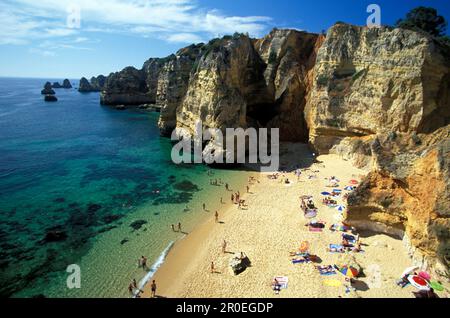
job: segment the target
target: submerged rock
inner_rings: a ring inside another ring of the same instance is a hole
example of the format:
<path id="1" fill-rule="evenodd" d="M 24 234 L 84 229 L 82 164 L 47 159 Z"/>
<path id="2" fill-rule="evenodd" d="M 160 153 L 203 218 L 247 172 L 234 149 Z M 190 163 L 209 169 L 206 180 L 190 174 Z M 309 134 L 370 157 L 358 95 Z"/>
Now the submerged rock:
<path id="1" fill-rule="evenodd" d="M 67 240 L 67 233 L 63 231 L 57 230 L 53 230 L 48 232 L 47 232 L 42 242 L 42 243 L 46 243 L 64 241 L 66 238 Z"/>
<path id="2" fill-rule="evenodd" d="M 131 229 L 132 227 L 134 231 L 141 229 L 143 225 L 147 224 L 147 221 L 143 220 L 139 220 L 132 222 L 130 225 Z"/>
<path id="3" fill-rule="evenodd" d="M 199 191 L 199 187 L 190 181 L 188 180 L 184 180 L 182 181 L 177 183 L 173 185 L 173 188 L 180 191 L 193 192 Z"/>

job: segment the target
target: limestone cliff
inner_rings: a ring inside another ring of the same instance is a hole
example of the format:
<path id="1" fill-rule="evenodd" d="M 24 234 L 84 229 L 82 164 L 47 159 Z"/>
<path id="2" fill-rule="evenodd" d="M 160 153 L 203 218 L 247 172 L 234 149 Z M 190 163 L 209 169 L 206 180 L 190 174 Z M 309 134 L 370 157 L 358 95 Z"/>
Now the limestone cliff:
<path id="1" fill-rule="evenodd" d="M 181 49 L 173 56 L 166 61 L 161 67 L 157 78 L 156 93 L 156 103 L 161 106 L 161 112 L 159 122 L 158 124 L 162 135 L 170 135 L 173 130 L 176 126 L 176 114 L 177 110 L 185 96 L 188 86 L 190 75 L 199 58 L 203 44 L 194 45 Z"/>
<path id="2" fill-rule="evenodd" d="M 314 71 L 314 81 L 311 95 L 306 106 L 305 114 L 309 130 L 310 143 L 321 153 L 326 152 L 345 137 L 372 135 L 383 132 L 431 132 L 435 129 L 450 123 L 450 78 L 449 60 L 441 52 L 436 43 L 428 36 L 412 31 L 385 27 L 377 28 L 369 28 L 343 24 L 337 24 L 328 31 L 326 38 L 318 53 Z"/>
<path id="3" fill-rule="evenodd" d="M 304 108 L 312 86 L 312 73 L 316 58 L 317 52 L 325 37 L 314 34 L 283 29 L 285 30 L 274 29 L 270 34 L 263 38 L 256 41 L 255 46 L 261 57 L 267 66 L 264 72 L 264 76 L 269 94 L 271 98 L 271 103 L 275 106 L 273 112 L 275 113 L 274 117 L 269 120 L 266 127 L 278 127 L 280 130 L 280 139 L 288 141 L 308 141 L 308 133 L 304 117 Z M 261 112 L 258 108 L 254 112 Z"/>
<path id="4" fill-rule="evenodd" d="M 412 256 L 418 264 L 435 271 L 440 277 L 448 277 L 448 267 L 450 259 L 450 124 L 436 131 L 432 134 L 418 134 L 402 133 L 383 135 L 379 135 L 370 142 L 374 168 L 348 200 L 349 209 L 347 215 L 347 220 L 360 228 L 367 228 L 389 233 L 403 238 Z"/>
<path id="5" fill-rule="evenodd" d="M 195 121 L 199 119 L 203 122 L 204 127 L 209 127 L 223 129 L 227 127 L 247 127 L 247 112 L 250 107 L 262 104 L 268 100 L 263 73 L 265 66 L 253 46 L 251 39 L 242 35 L 220 39 L 215 39 L 206 45 L 196 68 L 192 73 L 186 94 L 176 114 L 177 125 L 193 130 Z"/>

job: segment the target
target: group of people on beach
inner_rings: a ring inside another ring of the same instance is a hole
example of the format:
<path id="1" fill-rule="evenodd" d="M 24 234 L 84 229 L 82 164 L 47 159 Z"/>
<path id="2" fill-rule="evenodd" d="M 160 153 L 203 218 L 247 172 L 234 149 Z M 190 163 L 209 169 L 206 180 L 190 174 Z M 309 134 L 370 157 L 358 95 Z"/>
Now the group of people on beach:
<path id="1" fill-rule="evenodd" d="M 177 227 L 177 229 L 176 229 L 174 224 L 171 224 L 171 228 L 173 232 L 182 232 L 182 229 L 181 222 L 178 222 Z"/>

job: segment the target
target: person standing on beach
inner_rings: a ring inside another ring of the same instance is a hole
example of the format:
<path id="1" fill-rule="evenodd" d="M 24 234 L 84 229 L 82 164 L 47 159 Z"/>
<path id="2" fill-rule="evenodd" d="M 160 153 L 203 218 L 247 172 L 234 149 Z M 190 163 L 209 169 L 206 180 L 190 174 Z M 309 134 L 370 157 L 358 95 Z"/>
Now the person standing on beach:
<path id="1" fill-rule="evenodd" d="M 226 251 L 227 243 L 225 239 L 222 244 L 222 253 L 226 253 Z"/>
<path id="2" fill-rule="evenodd" d="M 175 232 L 175 228 L 174 224 L 171 224 L 172 231 Z"/>
<path id="3" fill-rule="evenodd" d="M 180 221 L 178 224 L 178 231 L 181 232 L 182 232 L 181 223 Z"/>
<path id="4" fill-rule="evenodd" d="M 248 193 L 249 193 L 249 189 L 250 189 L 248 185 L 246 186 L 247 192 Z"/>
<path id="5" fill-rule="evenodd" d="M 221 196 L 220 201 L 220 203 L 223 204 L 224 202 L 223 203 L 223 198 Z"/>
<path id="6" fill-rule="evenodd" d="M 131 282 L 128 287 L 128 290 L 130 294 L 133 294 L 133 285 Z"/>
<path id="7" fill-rule="evenodd" d="M 211 273 L 214 273 L 215 271 L 214 262 L 211 262 L 210 269 Z"/>
<path id="8" fill-rule="evenodd" d="M 231 194 L 231 202 L 234 203 L 234 194 Z"/>
<path id="9" fill-rule="evenodd" d="M 229 191 L 229 186 L 227 182 L 225 185 L 226 190 Z"/>
<path id="10" fill-rule="evenodd" d="M 155 280 L 153 280 L 151 286 L 151 296 L 153 299 L 156 295 L 156 290 L 157 288 Z"/>
<path id="11" fill-rule="evenodd" d="M 206 211 L 206 204 L 204 202 L 203 204 L 202 207 L 203 205 L 203 210 Z"/>
<path id="12" fill-rule="evenodd" d="M 218 211 L 215 211 L 215 221 L 217 224 L 219 220 L 218 219 L 219 216 Z"/>
<path id="13" fill-rule="evenodd" d="M 143 269 L 146 270 L 147 268 L 147 263 L 146 265 L 147 259 L 147 258 L 143 256 L 141 258 L 141 264 Z"/>

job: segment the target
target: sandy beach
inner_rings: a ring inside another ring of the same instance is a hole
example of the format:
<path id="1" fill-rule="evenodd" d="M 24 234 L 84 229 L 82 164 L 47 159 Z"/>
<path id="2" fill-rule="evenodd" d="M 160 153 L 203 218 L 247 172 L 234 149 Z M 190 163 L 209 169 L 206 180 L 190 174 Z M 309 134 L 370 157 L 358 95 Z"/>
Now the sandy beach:
<path id="1" fill-rule="evenodd" d="M 251 183 L 249 194 L 245 189 L 240 191 L 248 206 L 240 210 L 236 204 L 231 204 L 230 196 L 219 212 L 219 222 L 216 224 L 213 211 L 211 217 L 177 242 L 153 277 L 157 284 L 157 295 L 161 297 L 413 297 L 411 285 L 401 289 L 395 283 L 405 268 L 412 265 L 401 241 L 382 234 L 359 233 L 363 251 L 359 253 L 350 253 L 365 271 L 363 277 L 359 277 L 353 286 L 356 290 L 346 292 L 345 276 L 338 272 L 334 275 L 321 276 L 315 265 L 332 265 L 339 262 L 341 255 L 326 251 L 329 244 L 341 244 L 341 232 L 334 232 L 328 229 L 331 224 L 338 222 L 338 211 L 323 204 L 321 192 L 328 191 L 326 178 L 333 176 L 340 180 L 339 188 L 343 189 L 351 179 L 360 180 L 365 173 L 335 155 L 320 155 L 314 163 L 306 145 L 286 144 L 282 147 L 281 167 L 291 171 L 281 175 L 275 180 L 268 178 L 269 173 L 251 173 L 258 180 Z M 306 224 L 311 220 L 306 219 L 300 207 L 300 199 L 301 195 L 310 195 L 318 209 L 316 220 L 324 221 L 326 225 L 322 232 L 311 232 Z M 310 253 L 317 255 L 321 261 L 315 263 L 293 264 L 289 251 L 297 251 L 302 241 L 308 241 L 310 245 Z M 234 253 L 244 252 L 251 261 L 251 266 L 238 275 L 234 275 L 228 264 Z M 287 276 L 289 285 L 276 296 L 270 284 L 275 276 Z M 300 165 L 302 174 L 298 178 L 291 167 Z M 150 297 L 150 282 L 145 287 L 143 297 Z M 227 253 L 222 253 L 221 247 L 223 240 L 227 241 Z M 214 262 L 216 273 L 210 273 L 210 262 Z M 346 205 L 342 196 L 337 197 L 338 204 Z M 289 178 L 289 185 L 284 182 L 285 178 Z"/>

